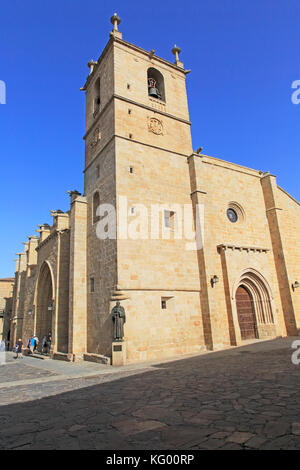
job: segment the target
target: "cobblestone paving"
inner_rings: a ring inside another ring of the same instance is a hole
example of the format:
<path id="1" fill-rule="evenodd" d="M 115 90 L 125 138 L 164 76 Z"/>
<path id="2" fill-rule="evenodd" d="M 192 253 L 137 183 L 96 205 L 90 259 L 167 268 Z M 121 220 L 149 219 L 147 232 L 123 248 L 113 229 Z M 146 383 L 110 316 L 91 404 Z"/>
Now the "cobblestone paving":
<path id="1" fill-rule="evenodd" d="M 0 366 L 0 384 L 10 382 L 14 382 L 20 380 L 26 380 L 30 379 L 34 377 L 35 379 L 56 376 L 57 374 L 40 369 L 33 368 L 27 365 L 24 367 L 21 359 L 19 357 L 18 362 L 14 363 L 7 361 L 10 363 Z M 0 392 L 0 404 L 3 403 Z"/>
<path id="2" fill-rule="evenodd" d="M 166 449 L 300 449 L 300 367 L 291 363 L 291 339 L 252 344 L 244 348 L 237 348 L 155 365 L 121 370 L 92 377 L 72 378 L 45 383 L 26 385 L 0 390 L 0 449 L 97 449 L 120 450 L 143 449 L 155 450 Z M 17 366 L 12 364 L 7 366 L 12 369 Z"/>

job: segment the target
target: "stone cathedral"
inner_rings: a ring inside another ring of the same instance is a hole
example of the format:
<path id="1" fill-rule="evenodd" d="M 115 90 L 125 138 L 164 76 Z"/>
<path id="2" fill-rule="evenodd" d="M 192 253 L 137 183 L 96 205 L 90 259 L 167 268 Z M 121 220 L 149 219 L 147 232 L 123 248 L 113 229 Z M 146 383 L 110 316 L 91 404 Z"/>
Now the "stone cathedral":
<path id="1" fill-rule="evenodd" d="M 14 288 L 10 336 L 14 341 L 21 336 L 25 344 L 33 333 L 41 338 L 51 332 L 51 357 L 70 361 L 89 360 L 117 364 L 131 363 L 240 345 L 247 341 L 271 339 L 280 336 L 298 335 L 300 324 L 300 204 L 276 183 L 276 176 L 203 154 L 200 149 L 193 151 L 186 88 L 187 73 L 176 45 L 173 49 L 174 61 L 170 62 L 123 39 L 119 29 L 120 19 L 115 13 L 111 19 L 113 27 L 106 46 L 98 60 L 89 62 L 90 73 L 82 90 L 86 96 L 84 194 L 70 190 L 70 209 L 66 212 L 52 210 L 53 225 L 38 225 L 38 235 L 32 236 L 24 243 L 24 252 L 18 254 Z M 151 210 L 155 206 L 163 207 L 157 233 L 154 237 L 148 216 L 148 237 L 129 236 L 121 219 L 125 216 L 131 222 L 138 216 L 141 207 Z M 190 207 L 194 233 L 200 232 L 201 243 L 197 244 L 177 235 L 181 220 L 180 208 Z M 114 236 L 99 237 L 98 228 L 104 216 L 100 207 L 113 207 L 117 212 Z M 123 313 L 122 337 L 116 339 L 112 312 L 117 304 Z M 167 236 L 157 235 L 161 228 Z"/>

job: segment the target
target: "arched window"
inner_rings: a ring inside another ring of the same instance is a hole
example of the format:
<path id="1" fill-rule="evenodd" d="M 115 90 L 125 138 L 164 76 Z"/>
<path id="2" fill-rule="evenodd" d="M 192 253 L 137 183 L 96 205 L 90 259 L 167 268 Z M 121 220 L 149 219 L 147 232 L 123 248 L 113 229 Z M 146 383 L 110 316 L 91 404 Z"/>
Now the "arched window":
<path id="1" fill-rule="evenodd" d="M 100 216 L 97 215 L 97 210 L 100 204 L 100 198 L 99 193 L 98 191 L 94 193 L 93 200 L 93 224 L 97 223 L 100 219 Z"/>
<path id="2" fill-rule="evenodd" d="M 100 77 L 98 77 L 94 85 L 94 107 L 93 111 L 94 115 L 98 113 L 100 106 Z"/>
<path id="3" fill-rule="evenodd" d="M 148 93 L 149 97 L 151 97 L 165 101 L 165 93 L 164 80 L 163 76 L 157 69 L 153 68 L 149 68 L 147 72 Z"/>

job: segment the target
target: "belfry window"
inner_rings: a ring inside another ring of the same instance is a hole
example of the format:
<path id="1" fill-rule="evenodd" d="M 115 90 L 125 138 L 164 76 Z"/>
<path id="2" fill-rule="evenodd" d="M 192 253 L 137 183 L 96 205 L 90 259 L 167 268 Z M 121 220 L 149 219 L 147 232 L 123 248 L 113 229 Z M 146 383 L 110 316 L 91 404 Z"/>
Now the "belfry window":
<path id="1" fill-rule="evenodd" d="M 93 111 L 94 115 L 97 114 L 100 108 L 100 77 L 98 77 L 95 83 L 94 88 L 94 109 Z"/>
<path id="2" fill-rule="evenodd" d="M 147 72 L 148 88 L 148 93 L 149 97 L 158 99 L 164 101 L 165 101 L 165 95 L 164 80 L 163 76 L 157 69 L 153 68 L 149 68 Z"/>

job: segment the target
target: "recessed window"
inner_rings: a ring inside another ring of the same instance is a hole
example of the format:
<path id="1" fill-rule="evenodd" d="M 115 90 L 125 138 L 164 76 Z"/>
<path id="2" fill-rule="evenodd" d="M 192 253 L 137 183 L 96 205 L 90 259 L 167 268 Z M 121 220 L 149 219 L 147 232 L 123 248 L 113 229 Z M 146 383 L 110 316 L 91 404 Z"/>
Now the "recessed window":
<path id="1" fill-rule="evenodd" d="M 100 167 L 98 164 L 96 167 L 96 177 L 99 178 L 100 176 Z"/>
<path id="2" fill-rule="evenodd" d="M 174 211 L 165 210 L 164 213 L 164 219 L 165 227 L 167 228 L 174 229 L 175 213 Z"/>
<path id="3" fill-rule="evenodd" d="M 131 140 L 133 137 L 133 136 L 130 132 L 129 137 Z"/>
<path id="4" fill-rule="evenodd" d="M 132 111 L 131 109 L 128 109 L 128 113 L 129 115 L 133 112 Z"/>
<path id="5" fill-rule="evenodd" d="M 174 297 L 161 297 L 161 308 L 162 310 L 169 309 L 174 310 L 174 305 L 175 307 L 174 300 L 175 300 Z"/>
<path id="6" fill-rule="evenodd" d="M 94 278 L 90 278 L 90 292 L 93 293 L 95 292 L 95 280 Z"/>
<path id="7" fill-rule="evenodd" d="M 227 216 L 230 221 L 230 222 L 235 223 L 238 221 L 238 217 L 237 213 L 234 209 L 230 208 L 228 209 L 227 210 Z"/>
<path id="8" fill-rule="evenodd" d="M 98 112 L 100 108 L 100 78 L 99 76 L 95 83 L 94 88 L 94 107 L 93 112 L 95 116 Z"/>
<path id="9" fill-rule="evenodd" d="M 131 207 L 130 212 L 131 214 L 135 214 L 135 208 L 133 207 Z"/>
<path id="10" fill-rule="evenodd" d="M 97 223 L 100 219 L 100 218 L 97 214 L 97 210 L 100 205 L 100 196 L 98 191 L 94 193 L 93 200 L 93 224 Z"/>
<path id="11" fill-rule="evenodd" d="M 129 167 L 129 171 L 132 175 L 133 173 L 133 167 Z"/>
<path id="12" fill-rule="evenodd" d="M 128 82 L 127 87 L 128 91 L 130 88 L 130 84 Z"/>

